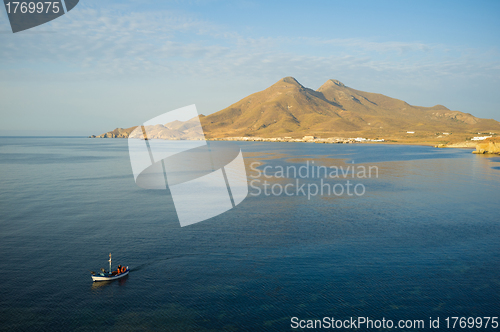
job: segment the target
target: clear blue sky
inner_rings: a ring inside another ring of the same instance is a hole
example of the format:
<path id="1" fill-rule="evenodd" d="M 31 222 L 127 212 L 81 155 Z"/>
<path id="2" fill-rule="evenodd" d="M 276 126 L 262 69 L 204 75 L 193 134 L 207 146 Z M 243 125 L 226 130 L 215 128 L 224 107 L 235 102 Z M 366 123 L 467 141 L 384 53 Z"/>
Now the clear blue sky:
<path id="1" fill-rule="evenodd" d="M 337 79 L 356 89 L 381 93 L 421 106 L 444 105 L 451 109 L 470 113 L 480 117 L 500 119 L 500 1 L 216 1 L 156 1 L 142 0 L 116 1 L 80 0 L 79 5 L 66 15 L 47 24 L 16 34 L 11 34 L 5 10 L 0 9 L 0 135 L 21 134 L 58 135 L 72 133 L 78 135 L 98 134 L 116 128 L 136 125 L 164 112 L 195 103 L 200 113 L 207 114 L 220 110 L 252 93 L 266 88 L 284 76 L 293 76 L 305 86 L 316 89 L 329 78 Z"/>

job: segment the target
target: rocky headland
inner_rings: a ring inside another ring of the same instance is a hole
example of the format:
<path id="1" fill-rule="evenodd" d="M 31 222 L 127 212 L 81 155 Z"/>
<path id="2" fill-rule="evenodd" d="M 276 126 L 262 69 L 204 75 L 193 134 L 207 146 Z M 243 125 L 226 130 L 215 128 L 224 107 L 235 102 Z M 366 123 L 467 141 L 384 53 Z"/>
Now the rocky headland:
<path id="1" fill-rule="evenodd" d="M 500 137 L 493 137 L 486 139 L 476 145 L 476 150 L 472 153 L 479 154 L 500 154 Z"/>

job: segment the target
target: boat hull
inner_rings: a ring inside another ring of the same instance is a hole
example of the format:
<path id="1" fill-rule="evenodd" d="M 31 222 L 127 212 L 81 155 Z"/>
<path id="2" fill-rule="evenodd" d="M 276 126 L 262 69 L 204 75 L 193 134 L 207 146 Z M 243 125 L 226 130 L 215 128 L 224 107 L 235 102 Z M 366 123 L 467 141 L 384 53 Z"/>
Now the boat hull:
<path id="1" fill-rule="evenodd" d="M 92 279 L 94 282 L 105 281 L 109 281 L 119 279 L 129 274 L 129 270 L 127 266 L 127 270 L 125 272 L 115 275 L 109 275 L 101 273 L 101 274 L 92 275 Z"/>

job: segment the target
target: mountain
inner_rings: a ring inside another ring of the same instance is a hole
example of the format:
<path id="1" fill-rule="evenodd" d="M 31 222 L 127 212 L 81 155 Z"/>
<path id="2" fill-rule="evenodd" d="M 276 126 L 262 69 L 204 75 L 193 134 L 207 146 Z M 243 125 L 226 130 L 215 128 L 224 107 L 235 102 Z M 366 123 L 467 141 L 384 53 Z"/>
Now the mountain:
<path id="1" fill-rule="evenodd" d="M 163 124 L 144 126 L 144 130 L 145 130 L 149 139 L 161 139 L 184 140 L 196 140 L 203 139 L 203 131 L 200 126 L 200 123 L 197 117 L 196 117 L 186 121 L 178 121 L 178 120 Z M 112 131 L 96 136 L 89 136 L 92 138 L 126 138 L 130 137 L 137 138 L 143 138 L 143 130 L 134 130 L 138 127 L 134 126 L 129 128 L 117 128 Z M 199 116 L 201 119 L 203 116 Z"/>
<path id="2" fill-rule="evenodd" d="M 413 106 L 403 101 L 380 94 L 361 91 L 351 88 L 336 80 L 330 79 L 316 90 L 305 87 L 292 77 L 285 77 L 266 89 L 248 96 L 221 111 L 205 116 L 199 116 L 206 138 L 245 137 L 285 137 L 300 138 L 304 136 L 329 137 L 355 137 L 380 138 L 410 142 L 445 143 L 464 140 L 478 133 L 500 132 L 500 123 L 494 120 L 478 118 L 470 114 L 451 110 L 441 105 L 430 107 Z M 199 138 L 202 134 L 196 124 L 199 119 L 195 118 L 184 122 L 176 121 L 166 124 L 159 124 L 149 130 L 151 138 L 182 139 Z M 119 128 L 97 137 L 128 137 L 135 127 L 124 129 Z"/>
<path id="3" fill-rule="evenodd" d="M 207 137 L 253 136 L 266 137 L 275 137 L 280 136 L 301 137 L 305 135 L 312 135 L 321 137 L 338 136 L 381 136 L 405 134 L 409 131 L 434 134 L 438 132 L 468 133 L 488 131 L 500 131 L 500 123 L 494 120 L 480 119 L 470 114 L 451 110 L 441 105 L 426 107 L 413 106 L 403 101 L 380 94 L 365 92 L 353 89 L 336 80 L 329 80 L 316 91 L 305 87 L 292 77 L 285 77 L 267 89 L 253 94 L 222 110 L 202 118 L 202 125 Z"/>
<path id="4" fill-rule="evenodd" d="M 147 139 L 157 139 L 180 140 L 197 140 L 204 139 L 203 131 L 200 125 L 199 117 L 195 117 L 186 121 L 180 121 L 176 120 L 165 124 L 148 125 L 144 126 L 144 129 L 147 134 Z M 138 130 L 130 133 L 130 137 L 137 138 L 143 138 L 143 130 Z"/>

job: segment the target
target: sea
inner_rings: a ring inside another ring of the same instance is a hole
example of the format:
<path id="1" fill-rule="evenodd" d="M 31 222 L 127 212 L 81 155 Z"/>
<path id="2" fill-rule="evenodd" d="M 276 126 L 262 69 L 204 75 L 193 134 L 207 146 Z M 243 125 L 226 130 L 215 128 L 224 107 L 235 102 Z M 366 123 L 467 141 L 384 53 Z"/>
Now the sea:
<path id="1" fill-rule="evenodd" d="M 500 297 L 500 157 L 473 155 L 469 149 L 441 149 L 425 146 L 378 144 L 339 144 L 238 142 L 246 162 L 249 187 L 249 195 L 234 208 L 213 218 L 181 228 L 169 190 L 147 190 L 136 186 L 132 173 L 126 139 L 93 139 L 78 137 L 0 137 L 0 331 L 303 331 L 307 330 L 406 331 L 452 330 L 454 320 L 456 330 L 499 331 Z M 90 272 L 108 268 L 108 254 L 113 256 L 113 269 L 119 264 L 130 267 L 130 275 L 112 282 L 93 283 Z M 351 167 L 357 171 L 334 177 L 305 175 L 304 171 L 323 166 L 329 170 Z M 373 324 L 331 328 L 361 318 Z M 287 169 L 303 167 L 303 174 L 278 174 Z M 337 192 L 314 193 L 326 183 Z M 375 170 L 370 177 L 357 175 L 363 167 Z"/>

